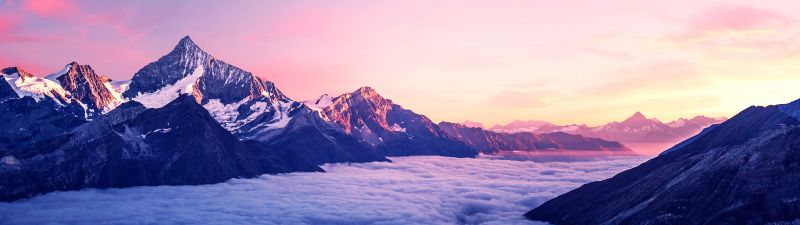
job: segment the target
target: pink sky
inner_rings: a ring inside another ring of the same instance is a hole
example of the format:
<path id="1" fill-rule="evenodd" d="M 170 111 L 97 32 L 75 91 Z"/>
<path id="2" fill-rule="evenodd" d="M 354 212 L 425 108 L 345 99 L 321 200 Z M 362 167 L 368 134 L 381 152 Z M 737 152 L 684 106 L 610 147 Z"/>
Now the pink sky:
<path id="1" fill-rule="evenodd" d="M 70 61 L 91 65 L 100 73 L 115 79 L 129 79 L 138 69 L 168 52 L 182 36 L 187 35 L 214 56 L 277 83 L 278 87 L 293 99 L 306 100 L 327 93 L 334 95 L 371 85 L 385 96 L 434 120 L 461 121 L 469 119 L 487 124 L 533 119 L 564 123 L 600 124 L 612 120 L 620 120 L 636 111 L 665 120 L 702 114 L 710 116 L 730 116 L 747 106 L 783 103 L 799 98 L 800 46 L 800 5 L 795 1 L 714 1 L 647 1 L 629 0 L 588 3 L 584 1 L 241 1 L 134 1 L 124 2 L 53 0 L 24 1 L 4 0 L 0 4 L 0 66 L 21 66 L 40 76 L 57 71 Z"/>

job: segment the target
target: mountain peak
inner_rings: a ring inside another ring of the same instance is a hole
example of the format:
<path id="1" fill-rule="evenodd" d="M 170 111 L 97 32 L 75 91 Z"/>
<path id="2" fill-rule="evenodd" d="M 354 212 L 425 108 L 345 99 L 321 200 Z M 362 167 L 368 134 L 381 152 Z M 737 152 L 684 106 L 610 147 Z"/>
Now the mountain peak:
<path id="1" fill-rule="evenodd" d="M 649 119 L 642 114 L 642 113 L 638 111 L 633 114 L 633 115 L 621 122 L 621 124 L 625 124 L 628 126 L 635 127 L 639 127 L 649 125 L 656 123 L 661 123 L 654 119 Z"/>
<path id="2" fill-rule="evenodd" d="M 466 120 L 460 124 L 463 125 L 467 127 L 479 128 L 484 129 L 484 125 L 482 123 L 469 120 Z"/>
<path id="3" fill-rule="evenodd" d="M 19 77 L 23 79 L 32 77 L 34 76 L 21 68 L 16 66 L 12 66 L 14 67 L 8 67 L 1 70 L 0 71 L 3 74 L 11 75 L 17 73 Z"/>
<path id="4" fill-rule="evenodd" d="M 187 35 L 180 39 L 179 43 L 177 44 L 181 45 L 185 45 L 184 46 L 188 45 L 192 45 L 196 46 L 196 45 L 190 37 L 190 36 Z"/>
<path id="5" fill-rule="evenodd" d="M 636 111 L 630 118 L 639 118 L 639 119 L 643 118 L 647 119 L 646 118 L 640 111 Z"/>
<path id="6" fill-rule="evenodd" d="M 368 86 L 365 86 L 358 89 L 352 93 L 352 96 L 356 98 L 357 99 L 368 99 L 379 100 L 383 100 L 383 97 L 378 94 L 377 91 L 372 88 Z"/>
<path id="7" fill-rule="evenodd" d="M 366 86 L 362 86 L 364 87 L 361 87 L 354 92 L 358 93 L 377 93 L 372 87 Z"/>
<path id="8" fill-rule="evenodd" d="M 639 121 L 648 120 L 648 118 L 643 115 L 640 111 L 638 111 L 636 112 L 625 120 L 622 122 L 629 121 Z"/>
<path id="9" fill-rule="evenodd" d="M 174 54 L 174 52 L 187 53 L 201 53 L 205 55 L 207 55 L 207 53 L 200 48 L 189 36 L 186 36 L 181 39 L 172 51 Z"/>

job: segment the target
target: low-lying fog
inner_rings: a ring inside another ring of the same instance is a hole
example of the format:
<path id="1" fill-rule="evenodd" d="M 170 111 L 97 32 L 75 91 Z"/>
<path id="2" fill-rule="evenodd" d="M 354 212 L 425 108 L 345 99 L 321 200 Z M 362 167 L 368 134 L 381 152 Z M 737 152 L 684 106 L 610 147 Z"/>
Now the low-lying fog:
<path id="1" fill-rule="evenodd" d="M 545 161 L 503 160 L 492 157 L 469 159 L 426 156 L 392 158 L 393 163 L 328 164 L 323 167 L 328 173 L 297 173 L 277 175 L 266 175 L 252 179 L 235 179 L 219 184 L 195 186 L 162 186 L 99 190 L 95 189 L 52 193 L 26 200 L 0 204 L 0 221 L 5 224 L 46 224 L 50 223 L 83 224 L 279 224 L 536 224 L 523 218 L 522 214 L 549 199 L 591 181 L 601 180 L 644 162 L 646 157 L 609 157 L 567 162 L 549 160 Z"/>

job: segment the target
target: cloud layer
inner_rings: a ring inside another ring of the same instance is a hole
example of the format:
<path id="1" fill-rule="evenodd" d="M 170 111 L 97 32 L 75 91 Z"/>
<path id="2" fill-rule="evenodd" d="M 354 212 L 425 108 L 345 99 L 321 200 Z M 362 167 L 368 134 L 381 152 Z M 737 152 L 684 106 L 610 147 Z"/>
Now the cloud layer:
<path id="1" fill-rule="evenodd" d="M 485 159 L 463 159 L 440 157 L 393 157 L 394 163 L 337 164 L 324 166 L 328 173 L 298 173 L 279 175 L 267 175 L 252 179 L 236 179 L 220 184 L 196 186 L 168 186 L 79 191 L 52 193 L 27 200 L 10 203 L 0 203 L 0 220 L 5 224 L 46 224 L 55 223 L 78 224 L 341 224 L 538 224 L 521 218 L 523 213 L 551 198 L 588 182 L 607 178 L 623 170 L 639 164 L 646 158 L 623 157 L 581 162 L 537 162 Z"/>

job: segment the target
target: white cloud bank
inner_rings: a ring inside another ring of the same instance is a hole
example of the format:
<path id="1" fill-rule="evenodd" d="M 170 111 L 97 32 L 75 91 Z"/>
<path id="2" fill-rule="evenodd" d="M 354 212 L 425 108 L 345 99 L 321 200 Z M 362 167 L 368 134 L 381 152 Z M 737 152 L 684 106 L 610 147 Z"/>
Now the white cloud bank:
<path id="1" fill-rule="evenodd" d="M 617 157 L 594 161 L 572 162 L 540 162 L 484 159 L 463 159 L 440 157 L 392 157 L 393 163 L 334 164 L 324 166 L 328 173 L 297 173 L 278 175 L 267 175 L 252 179 L 236 179 L 220 184 L 193 186 L 165 186 L 99 190 L 95 189 L 53 193 L 13 203 L 0 203 L 0 223 L 5 224 L 537 224 L 523 219 L 522 214 L 547 200 L 588 182 L 607 178 L 621 171 L 638 165 L 647 159 L 639 157 Z"/>

